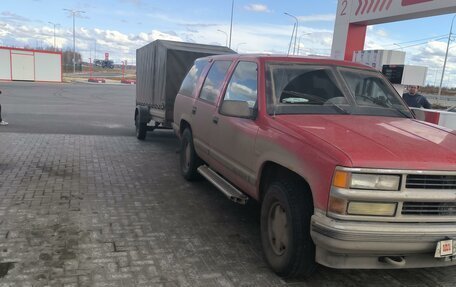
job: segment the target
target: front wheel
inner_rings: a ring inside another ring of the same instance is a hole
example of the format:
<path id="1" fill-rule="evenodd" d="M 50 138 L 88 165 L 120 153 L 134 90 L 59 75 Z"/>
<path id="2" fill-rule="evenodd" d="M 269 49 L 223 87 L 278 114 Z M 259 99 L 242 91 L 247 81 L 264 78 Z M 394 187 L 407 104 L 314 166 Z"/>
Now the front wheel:
<path id="1" fill-rule="evenodd" d="M 297 182 L 289 181 L 276 181 L 269 185 L 262 203 L 261 212 L 261 239 L 266 259 L 270 267 L 280 276 L 289 278 L 296 277 L 308 277 L 314 272 L 316 267 L 315 258 L 315 247 L 310 235 L 310 220 L 313 213 L 313 203 L 308 191 Z"/>
<path id="2" fill-rule="evenodd" d="M 186 128 L 182 134 L 181 140 L 180 153 L 180 165 L 181 173 L 185 179 L 191 181 L 200 178 L 200 177 L 196 169 L 202 164 L 202 160 L 199 158 L 194 149 L 192 133 L 190 129 Z"/>

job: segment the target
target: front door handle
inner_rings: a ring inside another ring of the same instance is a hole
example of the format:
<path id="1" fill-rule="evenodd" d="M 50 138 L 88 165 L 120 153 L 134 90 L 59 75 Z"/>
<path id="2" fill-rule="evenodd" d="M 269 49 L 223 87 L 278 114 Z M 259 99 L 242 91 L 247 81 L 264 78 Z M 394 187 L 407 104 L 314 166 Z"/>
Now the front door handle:
<path id="1" fill-rule="evenodd" d="M 219 118 L 216 116 L 214 116 L 212 120 L 214 124 L 218 124 Z"/>
<path id="2" fill-rule="evenodd" d="M 195 115 L 197 110 L 197 108 L 198 107 L 194 106 L 192 108 L 192 114 Z"/>

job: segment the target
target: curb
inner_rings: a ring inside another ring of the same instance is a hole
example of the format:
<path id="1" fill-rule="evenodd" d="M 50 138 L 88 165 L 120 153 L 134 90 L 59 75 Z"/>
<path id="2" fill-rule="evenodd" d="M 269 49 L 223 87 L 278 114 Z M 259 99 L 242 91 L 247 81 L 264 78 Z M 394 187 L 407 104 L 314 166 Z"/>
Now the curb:
<path id="1" fill-rule="evenodd" d="M 106 83 L 106 80 L 102 78 L 90 78 L 89 77 L 88 82 L 97 83 Z"/>
<path id="2" fill-rule="evenodd" d="M 123 84 L 136 84 L 136 80 L 122 79 L 121 82 Z"/>

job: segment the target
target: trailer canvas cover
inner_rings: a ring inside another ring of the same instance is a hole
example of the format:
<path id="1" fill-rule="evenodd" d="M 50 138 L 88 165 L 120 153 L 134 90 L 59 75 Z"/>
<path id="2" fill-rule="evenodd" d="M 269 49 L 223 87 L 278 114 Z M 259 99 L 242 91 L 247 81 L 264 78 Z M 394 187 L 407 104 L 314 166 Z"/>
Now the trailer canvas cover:
<path id="1" fill-rule="evenodd" d="M 138 49 L 136 53 L 137 69 L 136 100 L 136 104 L 150 107 L 151 113 L 156 117 L 162 118 L 164 122 L 172 122 L 174 101 L 184 77 L 193 64 L 194 60 L 201 57 L 218 54 L 231 54 L 235 52 L 227 47 L 161 40 L 157 40 Z"/>

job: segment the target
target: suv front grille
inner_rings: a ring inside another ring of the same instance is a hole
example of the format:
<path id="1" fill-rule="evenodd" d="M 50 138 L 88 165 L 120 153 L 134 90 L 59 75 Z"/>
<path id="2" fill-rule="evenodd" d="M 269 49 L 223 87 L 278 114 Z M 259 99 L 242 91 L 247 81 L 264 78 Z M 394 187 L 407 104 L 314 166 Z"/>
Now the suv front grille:
<path id="1" fill-rule="evenodd" d="M 436 216 L 456 216 L 456 202 L 404 202 L 402 209 L 402 215 L 415 215 Z"/>
<path id="2" fill-rule="evenodd" d="M 418 175 L 415 174 L 411 175 L 407 175 L 406 188 L 417 189 L 456 189 L 456 176 L 452 175 Z"/>

